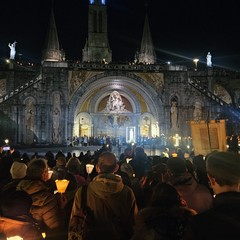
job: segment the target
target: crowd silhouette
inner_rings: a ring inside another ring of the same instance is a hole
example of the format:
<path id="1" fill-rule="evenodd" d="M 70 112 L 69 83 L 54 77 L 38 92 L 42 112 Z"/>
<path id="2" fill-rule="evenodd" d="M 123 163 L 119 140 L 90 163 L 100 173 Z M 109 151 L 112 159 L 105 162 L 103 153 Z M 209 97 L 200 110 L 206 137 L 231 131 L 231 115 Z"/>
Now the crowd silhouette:
<path id="1" fill-rule="evenodd" d="M 26 240 L 42 239 L 53 240 L 81 240 L 102 239 L 113 240 L 148 240 L 215 239 L 237 239 L 240 232 L 240 195 L 239 191 L 240 177 L 240 158 L 238 153 L 228 152 L 212 152 L 206 156 L 182 153 L 180 149 L 173 154 L 166 148 L 160 156 L 148 156 L 142 147 L 127 146 L 118 157 L 104 144 L 100 149 L 92 153 L 88 151 L 77 156 L 69 152 L 65 154 L 59 150 L 56 155 L 49 151 L 43 156 L 36 153 L 29 157 L 26 151 L 22 154 L 12 147 L 9 151 L 0 151 L 0 240 L 15 236 L 19 236 Z M 66 179 L 69 183 L 64 193 L 59 192 L 55 181 Z M 90 174 L 85 167 L 89 164 L 94 165 L 93 170 Z M 91 221 L 87 219 L 91 216 Z"/>

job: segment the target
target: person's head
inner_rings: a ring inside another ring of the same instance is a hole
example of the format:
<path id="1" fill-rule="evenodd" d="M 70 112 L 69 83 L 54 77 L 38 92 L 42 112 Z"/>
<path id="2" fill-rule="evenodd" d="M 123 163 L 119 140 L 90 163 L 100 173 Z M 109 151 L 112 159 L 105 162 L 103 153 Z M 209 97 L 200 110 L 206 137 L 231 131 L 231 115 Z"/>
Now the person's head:
<path id="1" fill-rule="evenodd" d="M 34 159 L 30 161 L 27 168 L 27 172 L 26 177 L 29 179 L 36 180 L 40 180 L 47 181 L 48 179 L 48 167 L 47 162 L 46 160 L 42 158 L 37 158 L 39 159 Z"/>
<path id="2" fill-rule="evenodd" d="M 179 194 L 175 188 L 169 184 L 165 183 L 160 183 L 155 186 L 150 202 L 150 205 L 156 207 L 170 208 L 174 206 L 178 207 L 184 205 L 184 203 L 181 198 Z"/>
<path id="3" fill-rule="evenodd" d="M 20 152 L 15 150 L 15 149 L 11 147 L 10 150 L 11 155 L 13 159 L 15 159 L 19 160 L 21 157 L 21 156 Z"/>
<path id="4" fill-rule="evenodd" d="M 240 183 L 240 156 L 234 153 L 230 152 L 213 152 L 206 157 L 206 167 L 211 186 L 212 187 L 215 194 L 216 194 L 223 191 L 227 191 L 227 188 L 231 188 L 230 190 L 235 190 L 231 187 L 234 187 L 237 191 Z M 222 189 L 224 188 L 225 190 Z"/>
<path id="5" fill-rule="evenodd" d="M 26 176 L 27 166 L 25 163 L 17 161 L 14 161 L 12 164 L 11 169 L 10 167 L 10 171 L 12 178 L 13 179 L 21 179 L 25 177 Z"/>
<path id="6" fill-rule="evenodd" d="M 75 174 L 80 174 L 81 170 L 81 164 L 78 158 L 74 157 L 71 157 L 66 164 L 66 167 L 70 173 Z"/>
<path id="7" fill-rule="evenodd" d="M 186 163 L 184 159 L 179 157 L 172 157 L 167 160 L 167 168 L 170 174 L 175 175 L 179 175 L 185 173 L 187 170 Z"/>
<path id="8" fill-rule="evenodd" d="M 135 155 L 141 155 L 145 154 L 144 148 L 139 146 L 137 147 L 136 147 L 134 151 L 135 151 Z"/>
<path id="9" fill-rule="evenodd" d="M 124 151 L 124 154 L 125 158 L 131 158 L 132 156 L 132 148 L 131 147 L 127 147 Z"/>
<path id="10" fill-rule="evenodd" d="M 98 160 L 96 167 L 96 169 L 98 173 L 113 173 L 117 171 L 118 170 L 118 166 L 116 157 L 113 153 L 109 152 L 104 152 L 99 155 Z"/>
<path id="11" fill-rule="evenodd" d="M 60 155 L 60 156 L 57 157 L 56 162 L 56 166 L 59 167 L 65 167 L 66 165 L 66 160 L 65 156 Z"/>

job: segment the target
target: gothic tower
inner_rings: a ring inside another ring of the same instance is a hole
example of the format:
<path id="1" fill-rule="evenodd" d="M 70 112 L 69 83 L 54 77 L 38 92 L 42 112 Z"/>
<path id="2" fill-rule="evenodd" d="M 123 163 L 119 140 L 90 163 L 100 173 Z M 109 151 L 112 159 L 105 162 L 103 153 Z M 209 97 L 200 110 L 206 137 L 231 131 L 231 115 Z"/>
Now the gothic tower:
<path id="1" fill-rule="evenodd" d="M 147 14 L 146 14 L 143 33 L 141 44 L 141 45 L 138 62 L 140 63 L 147 64 L 155 64 L 156 62 L 156 54 L 154 48 L 152 39 L 150 30 L 148 18 Z"/>
<path id="2" fill-rule="evenodd" d="M 85 62 L 108 62 L 108 63 L 112 61 L 112 52 L 109 46 L 107 32 L 108 34 L 107 27 L 107 15 L 106 4 L 105 0 L 89 0 L 88 24 L 88 37 L 86 41 L 85 46 L 82 52 L 82 61 Z"/>
<path id="3" fill-rule="evenodd" d="M 52 9 L 51 13 L 50 22 L 47 34 L 43 51 L 42 56 L 42 61 L 54 61 L 54 62 L 63 60 L 63 55 L 61 51 L 60 52 L 58 37 L 57 31 L 54 14 L 53 9 Z"/>

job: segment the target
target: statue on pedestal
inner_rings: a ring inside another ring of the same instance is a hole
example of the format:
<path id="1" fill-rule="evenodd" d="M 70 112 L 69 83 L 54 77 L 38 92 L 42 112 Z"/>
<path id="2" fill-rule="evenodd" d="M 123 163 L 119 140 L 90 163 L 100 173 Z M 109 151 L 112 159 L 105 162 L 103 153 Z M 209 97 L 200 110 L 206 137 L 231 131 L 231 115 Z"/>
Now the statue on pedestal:
<path id="1" fill-rule="evenodd" d="M 10 59 L 13 60 L 15 59 L 16 49 L 16 43 L 18 42 L 14 41 L 11 45 L 10 42 L 8 45 L 10 49 Z"/>
<path id="2" fill-rule="evenodd" d="M 207 61 L 207 67 L 212 67 L 212 63 L 211 59 L 212 57 L 210 53 L 209 51 L 206 57 Z"/>
<path id="3" fill-rule="evenodd" d="M 177 115 L 178 117 L 177 108 L 177 103 L 176 101 L 172 101 L 171 112 L 171 122 L 172 128 L 173 130 L 177 130 L 178 126 L 177 128 Z"/>

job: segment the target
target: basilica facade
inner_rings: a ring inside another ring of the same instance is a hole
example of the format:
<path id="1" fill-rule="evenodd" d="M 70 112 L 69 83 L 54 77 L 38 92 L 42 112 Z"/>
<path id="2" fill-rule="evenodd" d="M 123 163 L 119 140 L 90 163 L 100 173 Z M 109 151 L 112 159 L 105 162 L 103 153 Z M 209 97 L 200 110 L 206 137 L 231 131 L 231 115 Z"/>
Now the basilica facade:
<path id="1" fill-rule="evenodd" d="M 107 16 L 105 1 L 90 0 L 89 4 L 88 27 L 88 36 L 82 54 L 82 62 L 74 62 L 66 61 L 64 52 L 59 46 L 57 30 L 53 10 L 51 15 L 46 44 L 43 50 L 41 66 L 25 68 L 17 63 L 13 57 L 8 65 L 1 66 L 0 73 L 0 91 L 1 131 L 6 138 L 7 129 L 13 143 L 20 144 L 52 144 L 59 145 L 66 144 L 67 139 L 74 137 L 104 137 L 108 136 L 116 139 L 120 142 L 138 142 L 142 139 L 159 139 L 161 145 L 175 144 L 191 144 L 191 133 L 190 122 L 197 122 L 223 119 L 226 120 L 227 135 L 239 134 L 239 110 L 240 88 L 236 83 L 240 77 L 239 73 L 215 67 L 208 61 L 203 69 L 189 68 L 185 66 L 157 63 L 147 15 L 145 21 L 140 49 L 136 54 L 134 61 L 124 64 L 112 63 L 112 52 L 108 41 Z"/>

